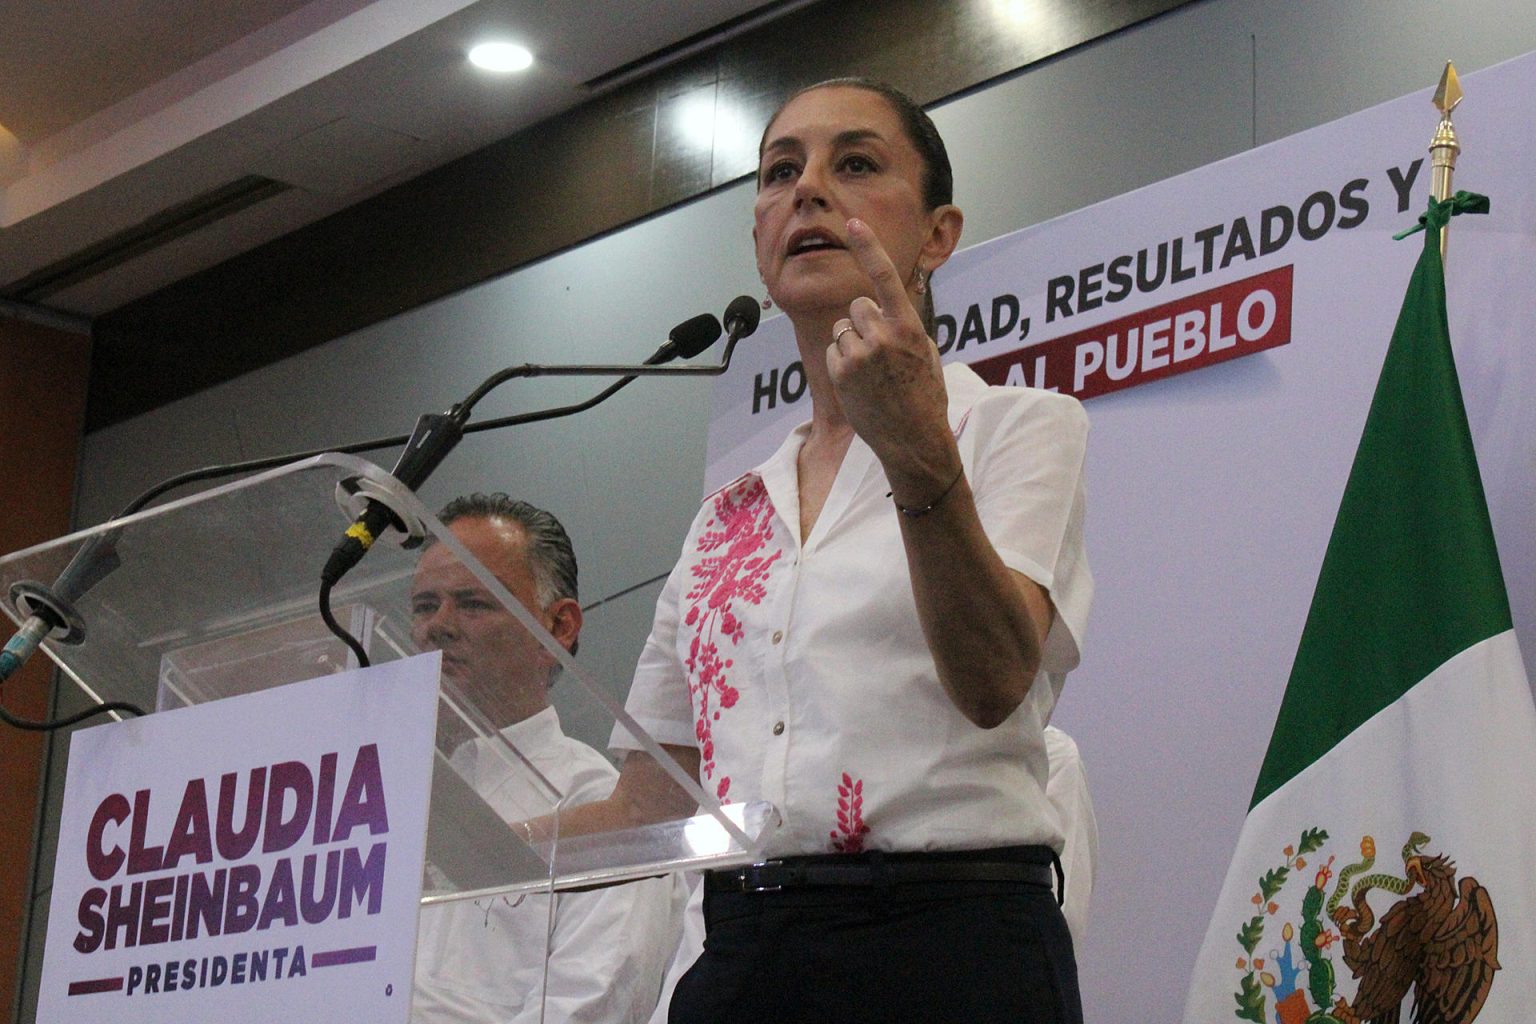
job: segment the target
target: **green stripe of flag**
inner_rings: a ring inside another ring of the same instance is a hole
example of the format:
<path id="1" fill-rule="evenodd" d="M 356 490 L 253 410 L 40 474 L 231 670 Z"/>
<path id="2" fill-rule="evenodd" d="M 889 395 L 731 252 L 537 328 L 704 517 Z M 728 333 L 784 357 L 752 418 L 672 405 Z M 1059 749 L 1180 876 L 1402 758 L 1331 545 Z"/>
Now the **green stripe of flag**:
<path id="1" fill-rule="evenodd" d="M 1431 201 L 1423 252 L 1413 272 L 1336 520 L 1278 719 L 1250 806 L 1260 802 L 1450 658 L 1482 640 L 1512 628 L 1512 619 L 1450 345 L 1439 237 L 1455 206 L 1485 213 L 1486 199 Z"/>

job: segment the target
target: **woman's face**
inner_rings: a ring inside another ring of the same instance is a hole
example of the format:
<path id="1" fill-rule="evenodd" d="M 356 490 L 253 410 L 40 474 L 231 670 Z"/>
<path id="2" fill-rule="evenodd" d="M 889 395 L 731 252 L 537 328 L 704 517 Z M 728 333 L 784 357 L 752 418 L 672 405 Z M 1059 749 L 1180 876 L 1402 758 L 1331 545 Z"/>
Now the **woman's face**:
<path id="1" fill-rule="evenodd" d="M 872 293 L 871 282 L 846 244 L 848 219 L 857 217 L 870 226 L 912 292 L 911 270 L 920 266 L 925 274 L 944 261 L 958 239 L 958 225 L 952 233 L 945 224 L 946 210 L 958 221 L 958 212 L 951 206 L 928 212 L 923 201 L 924 168 L 918 152 L 907 137 L 897 114 L 880 94 L 855 87 L 832 86 L 803 93 L 782 109 L 767 131 L 759 168 L 754 231 L 758 269 L 774 301 L 789 314 L 844 316 L 852 299 Z"/>

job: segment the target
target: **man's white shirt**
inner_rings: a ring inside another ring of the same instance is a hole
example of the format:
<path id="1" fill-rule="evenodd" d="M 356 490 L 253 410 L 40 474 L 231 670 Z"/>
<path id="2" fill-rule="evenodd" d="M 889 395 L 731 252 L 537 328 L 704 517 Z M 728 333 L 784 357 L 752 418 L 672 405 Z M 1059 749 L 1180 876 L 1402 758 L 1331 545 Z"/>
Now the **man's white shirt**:
<path id="1" fill-rule="evenodd" d="M 637 1024 L 649 1018 L 676 935 L 677 881 L 669 877 L 578 893 L 498 896 L 422 907 L 419 926 L 412 1014 L 414 1024 L 481 1022 L 532 1024 L 541 1020 L 601 1024 Z M 502 731 L 502 735 L 572 805 L 602 799 L 611 793 L 618 772 L 600 752 L 562 733 L 555 709 L 549 708 Z M 519 821 L 548 814 L 552 809 L 546 785 L 495 742 L 477 738 L 459 749 L 449 762 L 504 821 Z M 544 960 L 546 930 L 550 957 L 546 981 Z M 540 1017 L 540 996 L 547 1002 Z"/>

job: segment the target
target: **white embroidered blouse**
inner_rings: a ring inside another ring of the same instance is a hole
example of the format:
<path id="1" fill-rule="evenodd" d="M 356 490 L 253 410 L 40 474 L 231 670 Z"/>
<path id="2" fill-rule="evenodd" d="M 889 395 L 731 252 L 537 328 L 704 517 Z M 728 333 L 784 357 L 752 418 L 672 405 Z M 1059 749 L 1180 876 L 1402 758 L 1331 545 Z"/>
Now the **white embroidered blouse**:
<path id="1" fill-rule="evenodd" d="M 768 461 L 706 498 L 662 593 L 626 706 L 660 743 L 699 748 L 702 786 L 725 802 L 762 799 L 777 805 L 784 822 L 768 844 L 773 855 L 881 850 L 924 851 L 1041 843 L 1060 849 L 1063 833 L 1045 793 L 1047 762 L 1043 733 L 1068 671 L 1077 665 L 1093 584 L 1082 546 L 1087 419 L 1077 400 L 1036 389 L 987 387 L 970 369 L 955 363 L 945 368 L 949 415 L 984 530 L 1004 563 L 1048 590 L 1057 615 L 1046 640 L 1041 671 L 1023 704 L 996 730 L 979 729 L 953 706 L 940 684 L 917 618 L 898 521 L 882 468 L 863 440 L 854 438 L 809 538 L 800 543 L 796 462 L 809 425 L 799 427 Z M 629 746 L 619 731 L 614 746 Z"/>

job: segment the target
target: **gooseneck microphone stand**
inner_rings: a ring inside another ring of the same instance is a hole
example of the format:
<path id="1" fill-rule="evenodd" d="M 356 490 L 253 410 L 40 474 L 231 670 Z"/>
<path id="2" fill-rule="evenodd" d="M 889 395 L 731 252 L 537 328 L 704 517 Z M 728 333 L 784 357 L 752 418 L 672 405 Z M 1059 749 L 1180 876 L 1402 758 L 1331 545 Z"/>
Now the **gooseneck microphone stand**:
<path id="1" fill-rule="evenodd" d="M 616 376 L 621 379 L 584 407 L 598 403 L 641 376 L 715 376 L 727 371 L 736 343 L 756 330 L 761 314 L 759 303 L 747 296 L 739 296 L 728 305 L 723 316 L 728 341 L 721 362 L 713 365 L 659 366 L 686 348 L 676 335 L 643 365 L 587 364 L 560 366 L 524 364 L 501 370 L 486 379 L 463 401 L 442 414 L 428 414 L 421 417 L 391 475 L 414 492 L 465 434 L 463 425 L 473 407 L 491 391 L 510 380 L 540 376 Z M 334 548 L 321 574 L 318 610 L 328 629 L 350 647 L 361 668 L 370 664 L 361 643 L 336 622 L 329 606 L 332 587 L 366 554 L 383 530 L 393 527 L 409 535 L 420 532 L 410 515 L 388 493 L 370 491 L 363 509 Z M 717 329 L 696 351 L 702 351 L 718 337 Z"/>
<path id="2" fill-rule="evenodd" d="M 411 434 L 201 468 L 168 478 L 139 495 L 108 522 L 132 516 L 169 491 L 198 482 L 274 468 L 330 452 L 352 454 L 406 445 L 391 474 L 412 490 L 416 490 L 464 435 L 576 414 L 596 406 L 641 376 L 711 376 L 727 372 L 735 344 L 755 331 L 761 314 L 757 302 L 743 295 L 729 303 L 723 318 L 728 341 L 720 364 L 669 366 L 661 365 L 675 358 L 693 358 L 711 346 L 722 334 L 721 322 L 708 313 L 677 324 L 661 347 L 641 365 L 598 364 L 567 366 L 524 364 L 498 371 L 445 413 L 423 415 Z M 51 587 L 27 580 L 12 587 L 11 598 L 26 620 L 0 652 L 0 685 L 31 657 L 44 639 L 75 645 L 84 641 L 85 625 L 74 603 L 118 567 L 117 532 L 109 530 L 86 541 Z M 538 376 L 617 376 L 621 378 L 589 399 L 574 404 L 468 423 L 472 408 L 494 388 L 509 380 Z M 337 624 L 330 610 L 330 589 L 364 555 L 379 533 L 392 525 L 408 530 L 409 514 L 391 504 L 388 494 L 369 492 L 365 506 L 326 563 L 319 598 L 320 613 L 328 628 L 346 642 L 364 668 L 370 663 L 360 643 Z M 107 702 L 62 719 L 40 722 L 11 715 L 0 705 L 0 721 L 17 728 L 38 731 L 63 728 L 103 713 L 145 714 L 144 710 L 128 702 Z"/>

